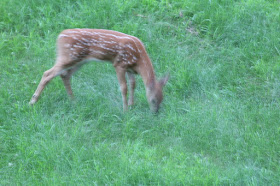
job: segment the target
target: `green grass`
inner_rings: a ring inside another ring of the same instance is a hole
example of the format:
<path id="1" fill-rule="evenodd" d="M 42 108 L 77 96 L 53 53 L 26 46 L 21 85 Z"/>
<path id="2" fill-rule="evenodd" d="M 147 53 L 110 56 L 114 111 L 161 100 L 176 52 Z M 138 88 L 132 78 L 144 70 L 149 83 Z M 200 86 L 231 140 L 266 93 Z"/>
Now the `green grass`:
<path id="1" fill-rule="evenodd" d="M 202 0 L 198 1 L 184 0 L 173 0 L 157 1 L 153 0 L 131 1 L 112 0 L 96 1 L 78 1 L 50 0 L 46 1 L 26 0 L 1 0 L 0 5 L 0 171 L 0 185 L 177 185 L 280 185 L 280 121 L 280 2 L 275 0 L 250 0 L 236 1 Z M 115 30 L 139 37 L 145 45 L 159 77 L 170 71 L 171 78 L 164 90 L 165 98 L 160 111 L 157 115 L 150 113 L 142 80 L 138 76 L 135 97 L 135 106 L 126 113 L 122 113 L 122 101 L 116 76 L 111 64 L 92 63 L 88 64 L 73 76 L 72 85 L 76 100 L 72 104 L 69 100 L 60 78 L 55 78 L 45 89 L 39 101 L 33 108 L 27 104 L 37 86 L 44 71 L 52 67 L 55 59 L 55 41 L 59 32 L 67 28 L 101 28 Z"/>

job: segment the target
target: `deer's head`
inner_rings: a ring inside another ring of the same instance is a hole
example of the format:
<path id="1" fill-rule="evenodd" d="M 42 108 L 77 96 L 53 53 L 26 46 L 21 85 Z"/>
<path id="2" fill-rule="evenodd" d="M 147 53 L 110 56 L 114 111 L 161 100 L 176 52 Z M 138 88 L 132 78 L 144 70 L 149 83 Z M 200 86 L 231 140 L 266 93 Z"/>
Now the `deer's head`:
<path id="1" fill-rule="evenodd" d="M 159 80 L 160 81 L 155 81 L 151 86 L 149 91 L 147 92 L 147 96 L 151 111 L 154 112 L 158 112 L 161 103 L 163 99 L 163 88 L 167 82 L 169 78 L 169 75 L 166 75 L 166 76 Z"/>

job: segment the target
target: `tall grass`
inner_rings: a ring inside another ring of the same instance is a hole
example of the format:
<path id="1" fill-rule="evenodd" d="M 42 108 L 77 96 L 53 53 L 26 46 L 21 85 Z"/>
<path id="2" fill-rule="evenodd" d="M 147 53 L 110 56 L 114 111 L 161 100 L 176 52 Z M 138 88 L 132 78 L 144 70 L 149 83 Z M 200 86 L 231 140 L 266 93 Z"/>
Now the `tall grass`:
<path id="1" fill-rule="evenodd" d="M 107 184 L 124 185 L 279 185 L 280 176 L 280 149 L 279 145 L 280 133 L 279 121 L 280 73 L 280 7 L 279 1 L 252 0 L 236 1 L 202 0 L 198 1 L 172 0 L 158 1 L 152 0 L 132 1 L 110 0 L 98 1 L 80 1 L 50 0 L 46 1 L 24 0 L 1 0 L 0 5 L 0 141 L 0 185 L 13 185 L 17 184 L 32 185 L 90 184 L 101 185 Z M 76 100 L 72 104 L 68 99 L 61 80 L 57 77 L 45 89 L 39 101 L 33 108 L 27 104 L 40 80 L 42 73 L 53 65 L 55 58 L 55 40 L 60 31 L 67 28 L 101 28 L 115 30 L 137 36 L 143 41 L 152 60 L 158 77 L 170 71 L 171 77 L 164 91 L 165 99 L 159 114 L 154 115 L 149 112 L 142 81 L 138 76 L 137 83 L 135 106 L 125 113 L 122 112 L 122 101 L 116 76 L 111 64 L 92 63 L 83 68 L 73 76 L 72 84 Z"/>

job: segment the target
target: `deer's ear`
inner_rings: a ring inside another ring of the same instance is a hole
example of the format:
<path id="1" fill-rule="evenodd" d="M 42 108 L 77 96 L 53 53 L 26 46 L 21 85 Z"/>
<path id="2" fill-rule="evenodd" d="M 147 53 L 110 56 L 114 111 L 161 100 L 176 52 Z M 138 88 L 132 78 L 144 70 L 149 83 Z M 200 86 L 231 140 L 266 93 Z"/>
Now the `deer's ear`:
<path id="1" fill-rule="evenodd" d="M 162 87 L 165 86 L 165 85 L 167 82 L 170 76 L 169 72 L 167 75 L 165 75 L 162 79 L 161 78 L 159 82 Z"/>

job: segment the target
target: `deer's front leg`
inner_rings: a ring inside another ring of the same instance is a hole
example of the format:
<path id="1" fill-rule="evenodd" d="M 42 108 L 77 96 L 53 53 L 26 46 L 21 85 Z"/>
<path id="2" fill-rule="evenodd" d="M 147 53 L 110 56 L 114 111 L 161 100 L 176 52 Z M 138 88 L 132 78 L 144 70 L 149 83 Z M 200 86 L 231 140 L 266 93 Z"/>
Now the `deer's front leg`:
<path id="1" fill-rule="evenodd" d="M 119 67 L 115 67 L 115 68 L 117 75 L 118 80 L 120 85 L 122 95 L 123 105 L 123 109 L 125 112 L 128 108 L 127 99 L 127 85 L 125 76 L 126 70 L 126 69 Z"/>
<path id="2" fill-rule="evenodd" d="M 130 106 L 134 104 L 134 96 L 135 84 L 136 86 L 135 81 L 135 77 L 133 73 L 127 72 L 129 80 L 130 85 L 130 89 L 129 98 L 128 105 Z"/>

